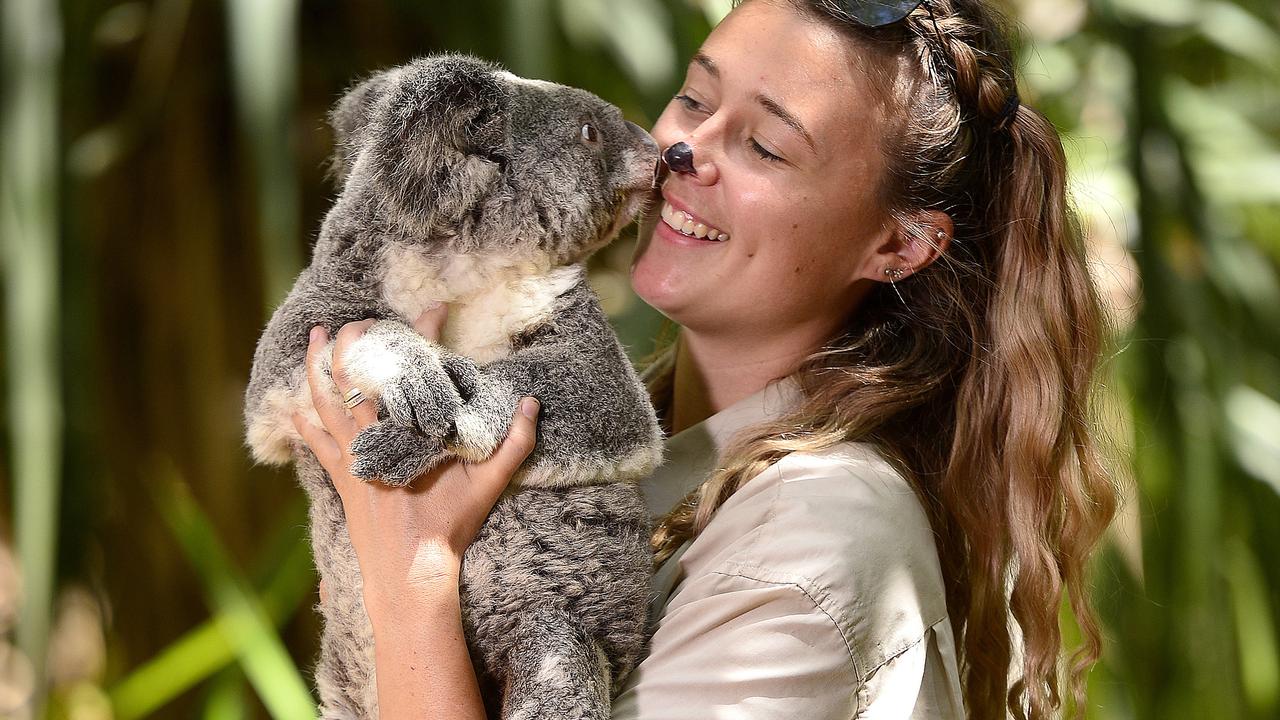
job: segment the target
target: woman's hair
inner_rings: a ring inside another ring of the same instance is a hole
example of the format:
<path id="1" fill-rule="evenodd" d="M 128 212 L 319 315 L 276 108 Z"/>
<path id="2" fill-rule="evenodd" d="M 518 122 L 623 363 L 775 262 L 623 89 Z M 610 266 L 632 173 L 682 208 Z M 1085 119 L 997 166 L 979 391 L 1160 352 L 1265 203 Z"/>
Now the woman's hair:
<path id="1" fill-rule="evenodd" d="M 1049 718 L 1063 707 L 1059 615 L 1064 591 L 1082 635 L 1066 677 L 1076 714 L 1083 712 L 1086 672 L 1100 655 L 1101 635 L 1087 593 L 1085 564 L 1115 512 L 1116 494 L 1092 433 L 1094 376 L 1106 335 L 1105 313 L 1088 271 L 1082 233 L 1067 197 L 1065 157 L 1056 129 L 1042 114 L 1016 101 L 1015 73 L 1004 20 L 981 0 L 930 0 L 901 22 L 874 30 L 859 25 L 833 0 L 788 0 L 796 9 L 838 29 L 859 49 L 874 87 L 889 107 L 883 152 L 887 165 L 881 197 L 893 221 L 921 242 L 934 242 L 920 215 L 925 210 L 945 211 L 955 222 L 954 239 L 940 259 L 891 287 L 881 283 L 849 316 L 841 334 L 804 361 L 794 375 L 804 391 L 804 402 L 786 418 L 750 429 L 727 452 L 719 468 L 661 521 L 652 538 L 658 564 L 707 526 L 717 508 L 744 483 L 790 452 L 819 450 L 846 441 L 872 442 L 914 486 L 931 520 L 946 584 L 947 604 L 960 644 L 962 681 L 969 714 L 975 718 Z M 670 400 L 670 374 L 657 372 L 650 385 L 660 409 Z"/>

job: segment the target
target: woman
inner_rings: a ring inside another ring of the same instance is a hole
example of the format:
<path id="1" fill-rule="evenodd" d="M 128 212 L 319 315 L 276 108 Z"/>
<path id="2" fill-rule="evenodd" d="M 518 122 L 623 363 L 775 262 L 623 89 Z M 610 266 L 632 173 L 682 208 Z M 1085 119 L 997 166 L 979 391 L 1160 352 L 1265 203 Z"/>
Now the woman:
<path id="1" fill-rule="evenodd" d="M 1085 673 L 1099 655 L 1099 634 L 1084 586 L 1086 561 L 1114 511 L 1114 492 L 1098 460 L 1088 421 L 1091 384 L 1103 332 L 1102 310 L 1086 269 L 1081 236 L 1065 199 L 1065 162 L 1053 125 L 1018 101 L 1010 53 L 998 17 L 979 0 L 931 0 L 899 18 L 858 0 L 750 0 L 740 3 L 707 39 L 653 131 L 673 172 L 662 187 L 662 212 L 644 222 L 631 278 L 638 295 L 681 326 L 678 343 L 648 374 L 669 439 L 668 462 L 644 487 L 658 526 L 653 650 L 617 695 L 618 718 L 1052 717 L 1066 704 L 1082 706 Z M 412 670 L 378 674 L 382 717 L 483 717 L 459 619 L 457 581 L 461 554 L 533 441 L 535 402 L 527 400 L 500 452 L 486 463 L 442 467 L 406 492 L 352 479 L 343 448 L 374 411 L 359 405 L 351 416 L 316 393 L 325 429 L 298 424 L 342 494 L 363 576 L 379 666 Z M 1058 613 L 1064 590 L 1084 638 L 1062 683 Z M 419 320 L 419 331 L 437 338 L 444 315 L 433 311 Z M 339 332 L 339 345 L 360 334 L 359 322 Z"/>

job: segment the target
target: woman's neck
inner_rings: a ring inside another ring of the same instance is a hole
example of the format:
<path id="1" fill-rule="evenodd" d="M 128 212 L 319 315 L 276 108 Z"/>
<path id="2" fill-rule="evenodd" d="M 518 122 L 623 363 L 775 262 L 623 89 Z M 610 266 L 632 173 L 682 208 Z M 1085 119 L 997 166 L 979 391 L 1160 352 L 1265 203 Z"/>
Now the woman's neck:
<path id="1" fill-rule="evenodd" d="M 693 333 L 686 328 L 680 334 L 675 357 L 670 420 L 673 435 L 764 389 L 769 382 L 790 375 L 821 341 L 796 343 L 794 338 L 786 338 L 784 342 L 767 342 L 762 338 L 719 338 Z"/>

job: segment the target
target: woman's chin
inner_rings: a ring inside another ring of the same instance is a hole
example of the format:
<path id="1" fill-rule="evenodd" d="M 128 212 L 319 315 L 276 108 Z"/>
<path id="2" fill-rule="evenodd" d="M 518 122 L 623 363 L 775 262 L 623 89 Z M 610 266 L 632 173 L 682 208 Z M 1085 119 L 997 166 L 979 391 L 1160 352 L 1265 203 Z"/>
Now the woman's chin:
<path id="1" fill-rule="evenodd" d="M 680 323 L 679 316 L 689 304 L 687 299 L 690 293 L 680 268 L 672 266 L 650 253 L 637 255 L 630 269 L 630 278 L 632 289 L 641 300 L 675 322 Z"/>
<path id="2" fill-rule="evenodd" d="M 636 250 L 630 269 L 630 279 L 633 290 L 640 299 L 676 323 L 685 325 L 697 315 L 706 312 L 725 288 L 717 287 L 718 267 L 706 253 L 692 252 L 657 235 L 662 230 L 642 225 Z"/>

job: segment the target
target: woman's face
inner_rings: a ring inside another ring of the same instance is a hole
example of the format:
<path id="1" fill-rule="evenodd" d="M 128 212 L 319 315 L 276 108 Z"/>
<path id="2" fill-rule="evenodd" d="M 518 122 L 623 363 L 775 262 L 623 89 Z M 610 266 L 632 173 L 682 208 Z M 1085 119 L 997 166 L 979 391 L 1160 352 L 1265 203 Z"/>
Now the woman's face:
<path id="1" fill-rule="evenodd" d="M 672 172 L 662 190 L 664 220 L 656 210 L 641 224 L 639 245 L 631 270 L 633 287 L 641 298 L 686 328 L 703 332 L 781 332 L 801 324 L 833 331 L 873 283 L 884 279 L 885 243 L 892 235 L 887 215 L 876 201 L 881 175 L 882 110 L 850 41 L 777 0 L 752 0 L 735 9 L 709 36 L 689 66 L 685 84 L 657 121 L 652 133 L 661 148 L 683 141 L 691 147 L 694 173 Z M 685 236 L 670 225 L 688 226 L 689 218 L 729 237 L 721 241 Z"/>

